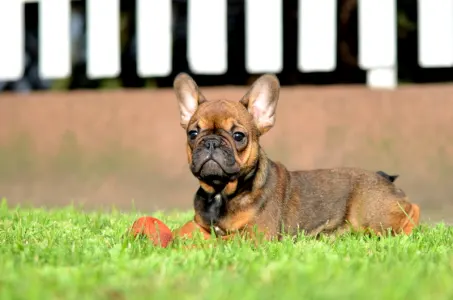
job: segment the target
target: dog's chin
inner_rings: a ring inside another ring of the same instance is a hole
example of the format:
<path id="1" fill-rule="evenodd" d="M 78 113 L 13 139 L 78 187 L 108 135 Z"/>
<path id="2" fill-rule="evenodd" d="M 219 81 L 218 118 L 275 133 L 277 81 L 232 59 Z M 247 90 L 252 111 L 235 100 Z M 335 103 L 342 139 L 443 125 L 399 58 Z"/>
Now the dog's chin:
<path id="1" fill-rule="evenodd" d="M 227 184 L 231 181 L 235 180 L 237 177 L 237 173 L 230 174 L 226 173 L 222 167 L 215 161 L 211 159 L 211 160 L 206 161 L 198 172 L 193 172 L 196 177 L 205 183 L 213 187 L 218 186 L 222 186 Z"/>

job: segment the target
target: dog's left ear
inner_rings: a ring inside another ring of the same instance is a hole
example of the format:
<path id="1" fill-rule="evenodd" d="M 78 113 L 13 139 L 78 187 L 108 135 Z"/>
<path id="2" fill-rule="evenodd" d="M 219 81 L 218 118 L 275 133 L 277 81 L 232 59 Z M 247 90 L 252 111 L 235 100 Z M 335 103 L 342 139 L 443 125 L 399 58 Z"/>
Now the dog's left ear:
<path id="1" fill-rule="evenodd" d="M 240 101 L 248 110 L 251 115 L 252 115 L 256 125 L 261 135 L 265 133 L 275 125 L 275 118 L 277 102 L 278 102 L 280 85 L 278 78 L 274 75 L 266 74 L 257 79 L 249 90 Z"/>
<path id="2" fill-rule="evenodd" d="M 173 85 L 177 98 L 179 106 L 180 112 L 180 123 L 183 128 L 186 129 L 190 120 L 194 114 L 200 104 L 206 101 L 206 98 L 203 96 L 194 80 L 188 74 L 184 73 L 180 73 L 175 77 Z"/>

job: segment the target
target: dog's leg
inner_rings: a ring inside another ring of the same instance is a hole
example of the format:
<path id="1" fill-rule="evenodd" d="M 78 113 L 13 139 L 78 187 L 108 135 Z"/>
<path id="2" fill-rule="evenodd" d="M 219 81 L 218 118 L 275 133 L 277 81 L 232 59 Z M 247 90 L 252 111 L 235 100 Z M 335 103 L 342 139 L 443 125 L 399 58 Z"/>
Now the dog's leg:
<path id="1" fill-rule="evenodd" d="M 210 239 L 212 237 L 211 233 L 192 220 L 186 223 L 182 226 L 176 229 L 172 232 L 174 238 L 179 239 L 179 238 L 186 239 L 191 239 L 196 236 L 197 232 L 206 240 Z M 215 238 L 226 241 L 232 241 L 236 235 L 235 232 L 227 235 L 222 235 Z M 192 249 L 203 248 L 203 245 L 192 245 L 182 247 L 187 250 Z M 216 244 L 210 244 L 206 246 L 212 247 L 216 247 Z"/>
<path id="2" fill-rule="evenodd" d="M 387 210 L 380 211 L 381 213 L 387 215 L 386 222 L 379 228 L 375 228 L 378 226 L 374 226 L 373 230 L 379 235 L 386 234 L 386 229 L 391 229 L 391 234 L 394 235 L 403 234 L 410 235 L 415 227 L 419 225 L 420 219 L 420 210 L 419 205 L 408 202 L 407 198 L 403 199 L 400 198 L 395 200 Z M 376 221 L 372 223 L 376 225 Z"/>
<path id="3" fill-rule="evenodd" d="M 212 238 L 212 234 L 192 220 L 186 223 L 182 226 L 172 231 L 173 237 L 177 239 L 180 238 L 193 239 L 197 232 L 202 234 L 200 235 L 206 240 Z M 262 241 L 271 240 L 273 239 L 265 234 L 264 238 L 259 238 L 260 234 L 258 234 L 249 229 L 245 228 L 245 229 L 228 233 L 224 235 L 219 235 L 214 238 L 225 241 L 232 241 L 237 237 L 253 241 L 254 245 L 258 246 Z M 185 246 L 184 249 L 191 249 L 203 247 L 202 245 L 193 245 L 189 246 Z M 209 244 L 208 247 L 216 247 L 216 244 Z"/>
<path id="4" fill-rule="evenodd" d="M 195 234 L 195 232 L 199 232 L 204 239 L 208 239 L 211 237 L 211 233 L 209 232 L 198 224 L 193 220 L 191 220 L 180 227 L 172 231 L 173 237 L 176 238 L 193 238 Z"/>
<path id="5" fill-rule="evenodd" d="M 366 233 L 373 233 L 379 236 L 387 235 L 389 233 L 393 235 L 403 234 L 410 235 L 415 227 L 420 223 L 420 210 L 419 206 L 410 202 L 407 196 L 385 193 L 378 193 L 365 197 L 361 195 L 351 197 L 348 203 L 348 209 L 346 217 L 347 224 L 351 225 L 350 228 L 354 231 Z"/>
<path id="6" fill-rule="evenodd" d="M 409 209 L 405 210 L 401 209 L 404 214 L 404 217 L 402 217 L 402 221 L 400 227 L 402 232 L 408 235 L 412 232 L 415 227 L 418 226 L 420 218 L 420 209 L 418 205 L 409 203 L 409 205 L 405 205 L 409 207 Z"/>
<path id="7" fill-rule="evenodd" d="M 176 239 L 193 239 L 197 234 L 201 236 L 204 240 L 208 240 L 211 236 L 210 232 L 209 232 L 202 227 L 193 220 L 186 222 L 183 226 L 182 226 L 172 231 L 173 238 L 173 242 Z M 200 247 L 196 245 L 191 245 L 181 247 L 187 250 L 196 248 Z"/>

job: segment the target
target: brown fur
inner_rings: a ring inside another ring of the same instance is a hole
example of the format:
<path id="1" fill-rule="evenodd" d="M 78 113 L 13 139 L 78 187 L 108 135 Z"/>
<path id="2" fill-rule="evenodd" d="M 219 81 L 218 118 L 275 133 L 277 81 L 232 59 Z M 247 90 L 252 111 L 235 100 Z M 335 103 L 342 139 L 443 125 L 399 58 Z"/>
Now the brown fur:
<path id="1" fill-rule="evenodd" d="M 178 98 L 181 115 L 181 125 L 189 135 L 191 131 L 197 131 L 196 137 L 192 140 L 188 137 L 187 153 L 189 165 L 202 158 L 194 156 L 195 151 L 206 151 L 206 140 L 221 141 L 213 146 L 214 151 L 223 147 L 222 157 L 227 161 L 229 151 L 234 154 L 235 167 L 239 170 L 228 182 L 216 183 L 196 173 L 201 185 L 194 199 L 195 218 L 182 228 L 197 228 L 208 234 L 213 227 L 217 235 L 228 238 L 238 233 L 251 233 L 254 227 L 268 238 L 277 238 L 286 233 L 295 236 L 300 230 L 309 235 L 328 234 L 339 234 L 350 230 L 373 232 L 380 235 L 390 230 L 392 234 L 410 234 L 415 226 L 419 224 L 420 210 L 418 205 L 410 203 L 404 192 L 394 184 L 395 176 L 388 176 L 383 172 L 368 171 L 356 168 L 337 168 L 290 172 L 283 165 L 268 158 L 259 143 L 259 137 L 271 129 L 275 122 L 276 108 L 279 91 L 278 79 L 272 75 L 263 75 L 252 86 L 249 91 L 240 101 L 226 100 L 208 100 L 202 95 L 194 81 L 186 74 L 180 74 L 175 79 L 174 89 Z M 233 133 L 238 131 L 246 135 L 246 142 L 239 143 L 234 140 Z M 217 165 L 213 164 L 209 172 L 219 172 L 222 161 Z"/>

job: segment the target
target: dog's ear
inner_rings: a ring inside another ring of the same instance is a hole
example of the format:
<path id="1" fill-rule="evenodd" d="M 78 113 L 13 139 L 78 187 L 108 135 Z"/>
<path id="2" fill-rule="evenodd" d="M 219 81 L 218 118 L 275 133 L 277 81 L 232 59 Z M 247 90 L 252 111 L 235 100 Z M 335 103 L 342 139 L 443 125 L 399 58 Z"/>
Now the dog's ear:
<path id="1" fill-rule="evenodd" d="M 266 74 L 257 79 L 249 90 L 240 101 L 247 109 L 252 116 L 261 135 L 265 133 L 272 128 L 275 122 L 276 108 L 279 96 L 280 83 L 276 75 Z"/>
<path id="2" fill-rule="evenodd" d="M 188 74 L 184 73 L 179 73 L 174 80 L 173 86 L 175 91 L 179 106 L 180 114 L 180 123 L 183 128 L 186 129 L 191 118 L 200 104 L 206 101 L 206 99 L 199 90 L 199 89 L 196 83 Z"/>

